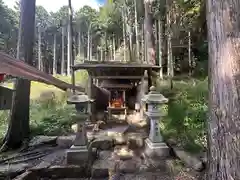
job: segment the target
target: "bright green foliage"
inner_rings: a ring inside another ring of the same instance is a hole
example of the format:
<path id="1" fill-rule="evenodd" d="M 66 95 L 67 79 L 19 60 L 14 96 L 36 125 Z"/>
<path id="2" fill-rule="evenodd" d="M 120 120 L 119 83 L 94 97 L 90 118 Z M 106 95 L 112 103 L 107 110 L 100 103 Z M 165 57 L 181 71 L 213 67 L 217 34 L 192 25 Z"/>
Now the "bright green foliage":
<path id="1" fill-rule="evenodd" d="M 74 122 L 71 117 L 76 111 L 73 105 L 66 105 L 67 96 L 64 92 L 58 89 L 53 86 L 48 86 L 44 84 L 36 82 L 32 82 L 31 87 L 31 94 L 30 117 L 30 122 L 32 135 L 63 135 L 71 132 L 71 126 Z M 4 136 L 7 128 L 9 116 L 9 111 L 0 111 L 0 141 Z M 76 75 L 76 83 L 85 83 L 88 77 L 86 71 L 79 71 Z M 56 76 L 60 79 L 67 82 L 69 82 L 72 80 L 68 77 L 64 76 Z M 38 97 L 47 92 L 47 95 L 40 98 Z M 12 84 L 5 84 L 9 87 L 12 87 Z M 48 96 L 50 92 L 51 96 Z"/>
<path id="2" fill-rule="evenodd" d="M 170 99 L 168 106 L 164 109 L 168 112 L 168 116 L 163 120 L 162 127 L 163 132 L 166 138 L 172 138 L 176 140 L 188 150 L 191 152 L 197 152 L 206 146 L 206 138 L 205 125 L 207 118 L 207 108 L 208 97 L 207 80 L 202 81 L 190 79 L 191 80 L 181 81 L 183 80 L 174 81 L 174 89 L 171 91 L 169 91 L 169 86 L 162 86 L 161 90 L 164 95 Z"/>

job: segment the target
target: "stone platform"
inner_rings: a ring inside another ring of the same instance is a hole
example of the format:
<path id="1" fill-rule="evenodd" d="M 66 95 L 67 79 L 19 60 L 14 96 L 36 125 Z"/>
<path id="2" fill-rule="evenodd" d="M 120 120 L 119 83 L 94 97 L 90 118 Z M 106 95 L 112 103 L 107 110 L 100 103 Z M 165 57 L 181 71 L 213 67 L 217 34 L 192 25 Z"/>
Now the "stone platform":
<path id="1" fill-rule="evenodd" d="M 153 172 L 166 174 L 170 175 L 170 170 L 166 165 L 165 161 L 168 157 L 168 147 L 163 143 L 161 143 L 161 147 L 159 150 L 159 146 L 154 146 L 157 144 L 152 144 L 146 139 L 149 137 L 147 131 L 146 122 L 140 121 L 133 121 L 125 123 L 115 123 L 105 124 L 103 128 L 96 132 L 94 132 L 89 128 L 87 131 L 87 137 L 90 147 L 97 149 L 96 156 L 91 158 L 92 162 L 92 167 L 90 171 L 91 178 L 108 178 L 110 171 L 118 171 L 121 175 L 125 175 L 121 179 L 125 178 L 132 179 L 135 177 L 135 179 L 141 176 L 144 176 L 143 173 L 147 173 L 146 177 L 148 180 L 150 175 L 148 172 Z M 71 154 L 67 160 L 68 164 L 80 164 L 85 163 L 85 159 L 83 159 L 88 157 L 86 151 L 81 154 L 83 155 L 77 155 L 73 147 L 67 152 Z M 132 152 L 132 155 L 128 158 L 123 158 L 122 153 L 116 155 L 116 152 L 120 152 L 124 149 L 129 152 Z M 154 157 L 151 156 L 149 152 L 154 150 L 156 155 L 163 156 L 159 163 L 159 159 L 154 163 Z M 113 170 L 117 163 L 118 167 Z M 80 154 L 80 150 L 78 153 Z"/>

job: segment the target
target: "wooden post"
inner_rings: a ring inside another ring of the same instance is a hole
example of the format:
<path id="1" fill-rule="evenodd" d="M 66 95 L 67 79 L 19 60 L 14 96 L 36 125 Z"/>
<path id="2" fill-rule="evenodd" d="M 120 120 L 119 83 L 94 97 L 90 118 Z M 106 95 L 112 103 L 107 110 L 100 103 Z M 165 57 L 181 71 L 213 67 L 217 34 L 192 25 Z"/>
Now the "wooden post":
<path id="1" fill-rule="evenodd" d="M 10 112 L 10 116 L 7 133 L 6 133 L 1 150 L 1 152 L 10 149 L 18 149 L 22 144 L 23 146 L 25 140 L 29 139 L 30 131 L 29 113 L 30 99 L 30 91 L 31 83 L 29 80 L 18 78 L 15 83 L 14 86 L 16 90 L 13 95 L 12 107 Z M 36 1 L 34 0 L 30 1 L 26 0 L 21 0 L 21 12 L 20 27 L 19 31 L 20 35 L 18 40 L 20 45 L 19 49 L 22 53 L 24 55 L 19 57 L 27 63 L 32 66 L 33 64 L 33 49 L 34 41 L 35 19 L 35 7 Z"/>
<path id="2" fill-rule="evenodd" d="M 124 89 L 123 91 L 123 104 L 124 108 L 126 108 L 126 93 Z M 127 109 L 125 109 L 124 112 L 125 119 L 126 121 L 127 115 Z"/>
<path id="3" fill-rule="evenodd" d="M 88 81 L 87 95 L 88 95 L 91 100 L 92 98 L 92 93 L 93 83 L 93 79 L 90 73 L 87 74 L 89 74 Z M 89 103 L 88 106 L 88 112 L 90 113 L 89 116 L 89 120 L 92 120 L 92 114 L 93 110 L 92 107 L 92 103 Z"/>

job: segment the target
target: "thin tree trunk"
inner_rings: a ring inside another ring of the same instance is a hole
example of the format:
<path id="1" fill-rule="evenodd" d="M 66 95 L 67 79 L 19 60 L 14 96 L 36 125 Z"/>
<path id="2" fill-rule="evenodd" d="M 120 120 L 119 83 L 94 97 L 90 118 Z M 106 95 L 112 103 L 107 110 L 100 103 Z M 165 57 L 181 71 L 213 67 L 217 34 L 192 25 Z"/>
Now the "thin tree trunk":
<path id="1" fill-rule="evenodd" d="M 142 51 L 141 50 L 142 54 L 142 62 L 146 62 L 146 58 L 145 60 L 146 57 L 146 53 L 147 55 L 146 51 L 145 42 L 145 35 L 144 31 L 145 33 L 144 28 L 144 24 L 142 24 L 142 47 L 141 45 Z"/>
<path id="2" fill-rule="evenodd" d="M 122 14 L 123 26 L 123 44 L 124 48 L 123 46 L 124 56 L 124 62 L 126 62 L 126 30 L 125 17 L 124 10 L 122 10 Z"/>
<path id="3" fill-rule="evenodd" d="M 107 32 L 105 32 L 105 59 L 107 60 L 108 53 L 108 49 L 107 36 Z"/>
<path id="4" fill-rule="evenodd" d="M 192 74 L 192 65 L 191 50 L 191 34 L 189 30 L 188 35 L 188 57 L 189 71 L 189 76 L 193 75 Z"/>
<path id="5" fill-rule="evenodd" d="M 171 27 L 170 22 L 171 24 L 170 19 L 170 9 L 168 4 L 167 7 L 167 16 L 166 14 L 167 18 L 166 16 L 167 22 L 167 26 L 166 24 L 167 28 L 167 76 L 170 77 L 171 75 L 171 50 L 170 48 L 171 44 L 170 46 L 171 36 L 171 32 L 170 25 Z"/>
<path id="6" fill-rule="evenodd" d="M 72 37 L 71 24 L 72 20 L 71 16 L 72 18 L 72 13 L 71 0 L 68 0 L 69 5 L 68 10 L 69 8 L 68 17 L 69 15 L 68 19 L 69 17 L 68 26 L 68 53 L 67 58 L 68 56 L 67 61 L 67 76 L 70 76 L 71 75 L 71 71 L 70 67 L 72 60 Z"/>
<path id="7" fill-rule="evenodd" d="M 53 74 L 56 74 L 57 70 L 56 69 L 56 34 L 54 34 L 54 43 L 53 47 L 54 45 L 53 50 Z"/>
<path id="8" fill-rule="evenodd" d="M 9 123 L 7 132 L 4 141 L 3 145 L 1 149 L 3 151 L 9 149 L 15 149 L 20 147 L 24 142 L 24 140 L 29 138 L 30 130 L 29 116 L 30 96 L 30 81 L 23 79 L 17 79 L 15 86 L 15 91 L 13 96 L 13 100 Z M 20 39 L 19 39 L 21 46 L 19 49 L 23 52 L 23 58 L 26 63 L 33 65 L 33 52 L 34 40 L 35 18 L 35 0 L 30 1 L 26 0 L 21 0 L 21 15 L 20 28 L 19 33 L 21 33 Z"/>
<path id="9" fill-rule="evenodd" d="M 108 40 L 110 41 L 109 45 L 110 43 L 110 60 L 113 60 L 113 50 L 112 39 Z"/>
<path id="10" fill-rule="evenodd" d="M 101 63 L 103 60 L 103 50 L 101 46 L 101 50 L 100 57 Z"/>
<path id="11" fill-rule="evenodd" d="M 69 28 L 70 36 L 69 34 L 70 39 L 69 37 L 70 42 L 68 42 L 70 47 L 72 47 L 69 50 L 71 57 L 70 56 L 70 61 L 72 68 L 75 64 L 75 55 L 74 57 L 75 53 L 74 54 L 75 45 L 73 39 L 74 36 L 73 31 L 73 18 L 72 1 L 70 0 L 68 0 L 69 12 Z M 71 80 L 73 85 L 75 86 L 75 72 L 71 69 L 69 68 L 71 67 L 68 67 L 71 74 Z M 75 93 L 75 89 L 73 89 L 73 93 Z"/>
<path id="12" fill-rule="evenodd" d="M 162 63 L 163 65 L 162 60 L 162 43 L 163 45 L 162 36 L 162 27 L 161 20 L 158 20 L 158 36 L 159 40 L 158 43 L 158 47 L 159 55 L 158 53 L 159 57 L 159 64 L 160 68 L 159 73 L 159 78 L 162 79 L 163 79 L 163 70 Z"/>
<path id="13" fill-rule="evenodd" d="M 41 27 L 39 24 L 38 29 L 38 69 L 41 70 L 42 68 L 41 69 L 42 61 L 42 56 L 41 43 L 42 45 L 41 38 Z"/>
<path id="14" fill-rule="evenodd" d="M 78 52 L 80 58 L 81 56 L 81 31 L 79 29 L 78 42 Z"/>
<path id="15" fill-rule="evenodd" d="M 115 62 L 116 54 L 116 50 L 115 39 L 115 35 L 113 35 L 113 59 Z"/>
<path id="16" fill-rule="evenodd" d="M 65 75 L 65 52 L 64 54 L 65 48 L 65 30 L 63 26 L 62 29 L 62 53 L 61 57 L 62 55 L 61 68 L 61 74 L 64 75 Z"/>
<path id="17" fill-rule="evenodd" d="M 90 36 L 90 47 L 89 51 L 90 57 L 90 61 L 92 61 L 92 36 Z"/>
<path id="18" fill-rule="evenodd" d="M 153 32 L 153 15 L 151 11 L 151 8 L 153 1 L 147 0 L 145 0 L 145 12 L 144 25 L 146 37 L 145 35 L 145 41 L 147 52 L 147 62 L 150 64 L 155 65 L 156 63 L 156 57 L 155 44 L 155 40 Z"/>
<path id="19" fill-rule="evenodd" d="M 88 40 L 87 53 L 87 58 L 89 62 L 90 60 L 90 26 L 88 29 Z"/>
<path id="20" fill-rule="evenodd" d="M 240 100 L 239 102 L 240 94 L 239 88 L 240 86 L 240 53 L 239 49 L 240 41 L 239 37 L 240 27 L 239 11 L 240 1 L 238 0 L 223 0 L 215 1 L 207 0 L 207 11 L 208 34 L 209 50 L 209 113 L 210 117 L 207 121 L 208 127 L 208 180 L 236 180 L 240 179 L 240 132 Z"/>
<path id="21" fill-rule="evenodd" d="M 138 26 L 138 20 L 137 15 L 138 17 L 137 10 L 137 0 L 134 0 L 135 5 L 134 3 L 135 11 L 135 27 L 136 41 L 136 56 L 137 62 L 141 62 L 140 58 L 140 54 L 139 56 L 140 52 L 140 45 L 139 41 Z"/>

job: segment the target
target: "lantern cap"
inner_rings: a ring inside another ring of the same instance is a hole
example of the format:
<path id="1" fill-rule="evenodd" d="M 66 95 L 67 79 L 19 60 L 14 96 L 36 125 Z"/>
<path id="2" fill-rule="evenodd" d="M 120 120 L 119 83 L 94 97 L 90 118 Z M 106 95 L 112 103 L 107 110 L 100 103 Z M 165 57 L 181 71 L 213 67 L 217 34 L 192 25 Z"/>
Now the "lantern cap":
<path id="1" fill-rule="evenodd" d="M 150 92 L 142 98 L 142 101 L 146 103 L 151 103 L 164 104 L 168 102 L 168 99 L 163 96 L 163 95 L 156 91 L 156 87 L 155 86 L 151 86 L 150 88 Z"/>
<path id="2" fill-rule="evenodd" d="M 91 98 L 90 100 L 88 96 L 84 94 L 79 94 L 81 95 L 74 94 L 76 95 L 72 95 L 72 96 L 68 98 L 67 103 L 70 104 L 77 104 L 82 103 L 93 102 L 93 101 Z"/>

